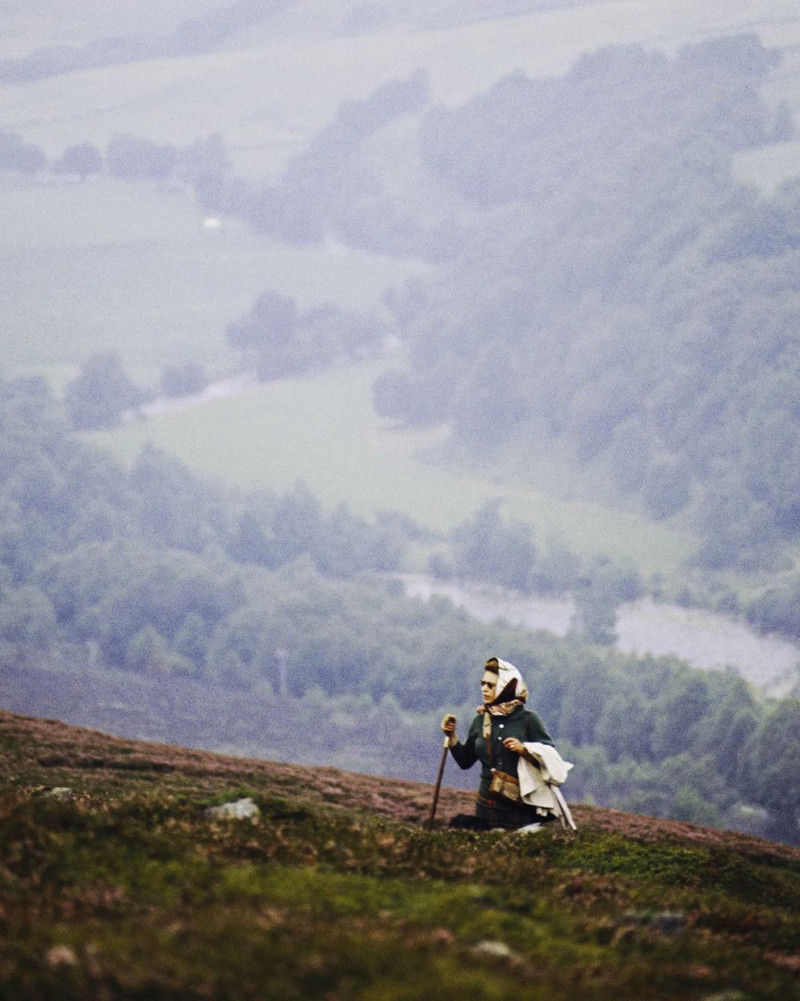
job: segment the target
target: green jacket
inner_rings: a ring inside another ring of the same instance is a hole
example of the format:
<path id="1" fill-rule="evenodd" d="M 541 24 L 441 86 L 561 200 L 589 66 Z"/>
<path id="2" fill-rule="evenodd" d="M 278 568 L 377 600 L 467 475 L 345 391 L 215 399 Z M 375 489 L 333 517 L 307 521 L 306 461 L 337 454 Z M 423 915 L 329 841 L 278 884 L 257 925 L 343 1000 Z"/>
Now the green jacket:
<path id="1" fill-rule="evenodd" d="M 491 716 L 491 736 L 488 747 L 483 734 L 484 714 L 476 714 L 464 743 L 458 742 L 451 747 L 451 754 L 458 765 L 466 770 L 480 760 L 482 767 L 478 795 L 484 799 L 491 799 L 489 791 L 493 768 L 517 776 L 518 754 L 504 747 L 502 741 L 512 736 L 523 742 L 539 742 L 552 745 L 553 741 L 539 715 L 520 706 L 507 716 Z"/>

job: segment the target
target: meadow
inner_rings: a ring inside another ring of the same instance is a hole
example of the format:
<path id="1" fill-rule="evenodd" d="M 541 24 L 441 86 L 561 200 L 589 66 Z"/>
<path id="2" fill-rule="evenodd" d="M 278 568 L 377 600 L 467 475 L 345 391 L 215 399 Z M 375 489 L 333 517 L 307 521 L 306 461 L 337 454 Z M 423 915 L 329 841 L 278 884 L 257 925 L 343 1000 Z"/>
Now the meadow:
<path id="1" fill-rule="evenodd" d="M 76 374 L 81 363 L 94 352 L 117 351 L 135 382 L 157 388 L 162 367 L 191 361 L 206 366 L 211 376 L 227 374 L 238 361 L 225 342 L 225 326 L 249 311 L 256 296 L 271 287 L 294 297 L 303 310 L 329 301 L 362 312 L 381 311 L 380 296 L 385 287 L 420 269 L 413 264 L 320 245 L 305 248 L 282 246 L 230 219 L 210 228 L 184 188 L 159 186 L 151 182 L 123 182 L 108 178 L 93 178 L 82 184 L 63 180 L 19 180 L 7 178 L 0 180 L 0 212 L 4 221 L 0 244 L 5 265 L 0 272 L 0 319 L 4 332 L 2 371 L 8 377 L 41 371 L 57 389 Z"/>

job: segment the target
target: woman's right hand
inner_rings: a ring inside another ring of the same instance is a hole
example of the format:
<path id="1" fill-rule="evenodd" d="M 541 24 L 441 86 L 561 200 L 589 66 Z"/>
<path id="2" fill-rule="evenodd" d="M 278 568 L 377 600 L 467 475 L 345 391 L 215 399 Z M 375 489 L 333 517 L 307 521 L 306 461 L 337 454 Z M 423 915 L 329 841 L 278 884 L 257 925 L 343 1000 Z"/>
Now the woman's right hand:
<path id="1" fill-rule="evenodd" d="M 455 734 L 457 719 L 455 715 L 447 714 L 442 718 L 441 728 L 444 733 L 449 736 L 451 745 L 456 742 L 456 734 Z"/>

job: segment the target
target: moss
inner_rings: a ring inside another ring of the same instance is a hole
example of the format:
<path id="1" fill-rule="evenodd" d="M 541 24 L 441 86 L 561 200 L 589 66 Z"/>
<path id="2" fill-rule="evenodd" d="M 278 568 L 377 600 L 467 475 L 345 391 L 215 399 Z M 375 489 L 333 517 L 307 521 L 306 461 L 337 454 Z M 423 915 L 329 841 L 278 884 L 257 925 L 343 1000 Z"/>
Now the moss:
<path id="1" fill-rule="evenodd" d="M 314 795 L 312 774 L 296 771 L 276 777 L 274 766 L 175 752 L 154 786 L 152 770 L 58 766 L 58 782 L 74 789 L 72 799 L 41 798 L 42 768 L 30 754 L 17 765 L 26 784 L 0 795 L 0 994 L 5 1001 L 117 999 L 350 999 L 537 999 L 701 998 L 738 990 L 751 1000 L 793 996 L 800 945 L 800 918 L 796 910 L 800 854 L 765 842 L 743 843 L 688 828 L 667 835 L 658 822 L 639 818 L 628 836 L 595 822 L 588 810 L 576 836 L 549 828 L 534 836 L 422 829 L 361 808 L 344 809 Z M 262 811 L 257 820 L 211 821 L 204 807 L 251 796 Z M 70 760 L 115 760 L 97 734 L 92 748 L 60 747 L 56 732 L 46 752 Z M 323 778 L 355 796 L 366 780 L 341 773 Z M 142 747 L 135 755 L 166 761 L 165 750 Z"/>

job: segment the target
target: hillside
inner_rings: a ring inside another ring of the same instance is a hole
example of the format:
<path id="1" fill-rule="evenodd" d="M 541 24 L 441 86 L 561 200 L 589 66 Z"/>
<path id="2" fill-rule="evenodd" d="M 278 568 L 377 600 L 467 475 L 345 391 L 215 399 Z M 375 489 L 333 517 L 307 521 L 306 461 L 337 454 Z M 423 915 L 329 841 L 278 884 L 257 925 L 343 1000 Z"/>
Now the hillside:
<path id="1" fill-rule="evenodd" d="M 470 809 L 470 794 L 443 790 L 435 832 L 424 831 L 431 786 L 128 741 L 50 721 L 0 713 L 0 927 L 0 990 L 5 1001 L 99 998 L 218 999 L 505 998 L 786 998 L 794 996 L 800 964 L 800 922 L 796 907 L 800 878 L 800 851 L 753 838 L 586 806 L 576 806 L 577 834 L 548 827 L 535 835 L 454 833 L 442 825 L 452 814 Z M 261 810 L 255 819 L 228 820 L 209 817 L 204 808 L 249 796 Z"/>

